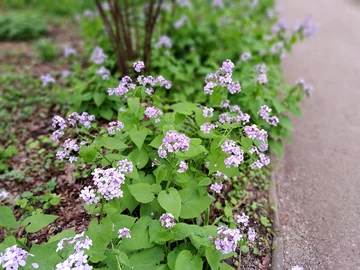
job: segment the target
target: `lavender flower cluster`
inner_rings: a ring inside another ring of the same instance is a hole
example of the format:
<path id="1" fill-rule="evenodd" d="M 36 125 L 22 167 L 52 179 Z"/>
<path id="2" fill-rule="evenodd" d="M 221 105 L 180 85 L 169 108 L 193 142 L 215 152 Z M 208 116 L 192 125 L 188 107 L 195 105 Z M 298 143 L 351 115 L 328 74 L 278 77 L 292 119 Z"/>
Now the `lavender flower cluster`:
<path id="1" fill-rule="evenodd" d="M 148 106 L 145 110 L 144 114 L 149 118 L 151 118 L 155 119 L 155 121 L 157 124 L 160 120 L 159 116 L 163 115 L 163 112 L 159 109 L 153 106 L 149 107 Z"/>
<path id="2" fill-rule="evenodd" d="M 57 247 L 56 252 L 58 252 L 68 246 L 73 246 L 74 250 L 65 261 L 57 264 L 56 266 L 56 270 L 76 269 L 89 270 L 94 268 L 88 264 L 88 255 L 85 254 L 85 250 L 89 250 L 92 245 L 92 240 L 88 236 L 84 236 L 84 232 L 80 233 L 82 234 L 78 234 L 71 238 L 64 238 L 60 240 Z"/>
<path id="3" fill-rule="evenodd" d="M 172 42 L 170 38 L 171 37 L 165 36 L 161 36 L 157 43 L 156 43 L 154 47 L 156 48 L 154 49 L 158 49 L 163 47 L 164 48 L 172 48 Z"/>
<path id="4" fill-rule="evenodd" d="M 26 261 L 28 257 L 29 256 L 33 256 L 35 255 L 29 253 L 25 250 L 14 245 L 14 246 L 8 248 L 3 252 L 5 253 L 0 253 L 0 266 L 5 270 L 16 270 L 20 267 L 24 267 L 26 265 Z M 36 263 L 32 263 L 31 265 L 33 268 L 37 268 L 40 266 Z"/>
<path id="5" fill-rule="evenodd" d="M 107 56 L 101 48 L 97 46 L 92 53 L 90 60 L 94 63 L 99 65 L 104 63 L 105 59 L 106 61 Z"/>
<path id="6" fill-rule="evenodd" d="M 128 228 L 124 227 L 125 228 L 119 229 L 118 234 L 119 235 L 118 238 L 131 238 L 131 232 Z"/>
<path id="7" fill-rule="evenodd" d="M 241 87 L 238 81 L 233 81 L 232 78 L 232 71 L 235 66 L 234 65 L 231 61 L 232 60 L 227 60 L 223 62 L 222 66 L 219 70 L 214 73 L 210 73 L 206 76 L 205 80 L 206 84 L 204 88 L 204 92 L 207 94 L 211 95 L 213 92 L 215 87 L 219 85 L 222 87 L 226 87 L 231 94 L 240 93 L 241 91 Z"/>
<path id="8" fill-rule="evenodd" d="M 238 145 L 236 145 L 236 142 L 231 140 L 225 140 L 221 147 L 223 152 L 230 155 L 230 157 L 226 158 L 224 161 L 226 168 L 230 168 L 231 166 L 238 167 L 244 160 L 244 153 Z"/>
<path id="9" fill-rule="evenodd" d="M 263 105 L 259 111 L 258 113 L 261 117 L 263 119 L 267 121 L 270 125 L 275 126 L 279 123 L 279 121 L 278 117 L 274 116 L 269 117 L 271 116 L 269 114 L 272 110 L 267 105 Z"/>
<path id="10" fill-rule="evenodd" d="M 110 76 L 110 71 L 103 66 L 101 66 L 96 72 L 97 75 L 101 76 L 103 80 L 109 80 Z"/>
<path id="11" fill-rule="evenodd" d="M 162 215 L 161 215 L 159 219 L 161 223 L 162 227 L 164 227 L 166 229 L 170 229 L 175 226 L 175 222 L 174 217 L 171 213 L 166 213 Z"/>
<path id="12" fill-rule="evenodd" d="M 210 190 L 214 191 L 215 193 L 220 194 L 223 187 L 222 181 L 224 180 L 228 180 L 227 174 L 226 176 L 225 174 L 220 172 L 221 171 L 217 171 L 215 174 L 215 178 L 217 179 L 221 179 L 220 182 L 215 183 L 211 185 L 210 186 Z"/>
<path id="13" fill-rule="evenodd" d="M 250 120 L 250 115 L 242 112 L 240 107 L 238 105 L 230 106 L 227 100 L 225 101 L 223 101 L 223 103 L 221 105 L 222 108 L 230 108 L 229 112 L 222 113 L 219 117 L 218 121 L 222 124 L 229 123 L 227 124 L 236 123 L 242 122 L 244 124 L 248 123 Z"/>
<path id="14" fill-rule="evenodd" d="M 65 45 L 64 48 L 63 54 L 65 58 L 72 56 L 76 56 L 77 54 L 77 53 L 76 49 L 69 45 Z"/>
<path id="15" fill-rule="evenodd" d="M 218 236 L 217 237 L 213 239 L 213 241 L 217 250 L 218 250 L 223 254 L 227 254 L 232 252 L 236 250 L 238 243 L 243 237 L 239 229 L 232 229 L 222 226 L 217 229 Z"/>
<path id="16" fill-rule="evenodd" d="M 116 131 L 120 131 L 124 128 L 124 124 L 122 122 L 118 121 L 113 121 L 109 123 L 108 132 L 109 135 L 112 136 L 110 135 L 115 135 Z"/>
<path id="17" fill-rule="evenodd" d="M 40 80 L 41 78 L 42 84 L 42 86 L 45 87 L 51 84 L 56 82 L 56 80 L 49 74 L 44 74 L 46 75 L 41 75 Z"/>
<path id="18" fill-rule="evenodd" d="M 184 152 L 189 150 L 190 146 L 190 138 L 188 137 L 184 134 L 177 133 L 177 131 L 173 130 L 167 132 L 163 140 L 161 145 L 158 150 L 158 154 L 161 158 L 165 158 L 167 157 L 167 153 L 176 153 L 179 151 Z"/>

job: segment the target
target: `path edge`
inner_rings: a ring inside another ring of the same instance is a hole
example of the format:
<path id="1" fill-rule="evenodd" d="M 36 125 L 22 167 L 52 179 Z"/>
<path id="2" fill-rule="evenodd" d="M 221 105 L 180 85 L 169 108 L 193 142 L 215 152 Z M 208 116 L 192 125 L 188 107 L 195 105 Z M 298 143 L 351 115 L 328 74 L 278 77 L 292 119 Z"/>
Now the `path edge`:
<path id="1" fill-rule="evenodd" d="M 274 247 L 272 251 L 272 257 L 271 270 L 283 270 L 284 264 L 284 248 L 283 237 L 281 233 L 281 229 L 279 215 L 278 200 L 277 196 L 276 179 L 278 179 L 279 175 L 282 171 L 280 167 L 283 163 L 280 158 L 273 157 L 273 160 L 276 160 L 276 165 L 273 169 L 270 176 L 271 178 L 271 185 L 269 191 L 269 197 L 270 205 L 274 208 L 272 209 L 273 219 L 273 226 L 274 236 L 273 245 Z"/>

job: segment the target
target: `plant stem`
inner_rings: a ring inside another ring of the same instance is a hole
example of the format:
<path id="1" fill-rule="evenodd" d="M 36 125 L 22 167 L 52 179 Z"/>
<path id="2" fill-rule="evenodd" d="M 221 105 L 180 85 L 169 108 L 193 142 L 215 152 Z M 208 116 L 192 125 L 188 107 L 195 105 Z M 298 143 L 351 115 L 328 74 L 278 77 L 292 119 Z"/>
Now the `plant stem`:
<path id="1" fill-rule="evenodd" d="M 29 248 L 22 242 L 14 236 L 14 235 L 8 228 L 4 227 L 4 229 L 8 234 L 9 235 L 13 236 L 18 244 L 20 246 L 26 250 L 27 251 L 28 251 L 31 249 Z"/>

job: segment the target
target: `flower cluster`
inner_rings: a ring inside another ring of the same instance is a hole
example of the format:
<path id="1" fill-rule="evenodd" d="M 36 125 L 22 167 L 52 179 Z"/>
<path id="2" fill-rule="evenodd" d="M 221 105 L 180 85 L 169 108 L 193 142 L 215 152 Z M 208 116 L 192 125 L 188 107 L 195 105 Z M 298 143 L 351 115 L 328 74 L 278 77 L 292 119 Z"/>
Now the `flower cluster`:
<path id="1" fill-rule="evenodd" d="M 245 62 L 251 60 L 252 58 L 252 56 L 250 52 L 245 52 L 241 54 L 240 59 L 241 62 Z"/>
<path id="2" fill-rule="evenodd" d="M 225 140 L 221 147 L 223 152 L 230 155 L 230 157 L 226 158 L 224 161 L 226 168 L 230 168 L 230 166 L 238 167 L 244 160 L 244 153 L 238 145 L 236 145 L 236 142 L 231 140 Z"/>
<path id="3" fill-rule="evenodd" d="M 42 84 L 42 86 L 45 87 L 52 83 L 54 83 L 57 81 L 49 74 L 44 74 L 46 75 L 41 75 L 40 80 L 41 78 Z"/>
<path id="4" fill-rule="evenodd" d="M 86 204 L 91 205 L 89 204 L 97 203 L 100 199 L 96 194 L 94 190 L 89 186 L 85 186 L 81 191 L 79 197 L 83 199 L 84 200 Z"/>
<path id="5" fill-rule="evenodd" d="M 213 116 L 214 109 L 212 108 L 203 107 L 203 115 L 205 118 L 209 118 Z"/>
<path id="6" fill-rule="evenodd" d="M 115 135 L 116 130 L 117 131 L 121 131 L 124 127 L 124 124 L 122 122 L 118 121 L 114 121 L 109 123 L 108 132 L 109 135 Z"/>
<path id="7" fill-rule="evenodd" d="M 262 119 L 266 120 L 270 125 L 277 126 L 277 125 L 279 122 L 279 121 L 278 117 L 274 116 L 270 117 L 269 113 L 273 110 L 266 105 L 263 105 L 259 111 L 260 112 L 258 112 Z"/>
<path id="8" fill-rule="evenodd" d="M 81 115 L 76 112 L 74 112 L 69 115 L 68 119 L 67 119 L 70 124 L 70 125 L 74 127 L 78 121 L 81 125 L 82 125 L 86 127 L 87 129 L 91 128 L 91 123 L 95 120 L 95 116 L 90 114 L 86 112 L 83 112 Z"/>
<path id="9" fill-rule="evenodd" d="M 222 87 L 226 87 L 231 94 L 240 93 L 241 91 L 241 87 L 238 81 L 233 81 L 232 78 L 232 71 L 235 66 L 234 65 L 231 61 L 232 60 L 227 60 L 223 62 L 222 66 L 219 70 L 214 73 L 210 73 L 206 76 L 205 80 L 206 84 L 204 88 L 204 92 L 207 94 L 211 95 L 213 92 L 215 87 L 219 85 Z"/>
<path id="10" fill-rule="evenodd" d="M 223 0 L 213 0 L 212 2 L 212 6 L 215 7 L 220 8 L 218 9 L 223 9 L 224 7 L 224 5 Z"/>
<path id="11" fill-rule="evenodd" d="M 156 86 L 156 84 L 157 84 L 162 87 L 166 87 L 164 88 L 169 89 L 173 86 L 172 85 L 171 81 L 166 80 L 163 76 L 159 76 L 155 78 L 151 76 L 139 76 L 137 79 L 137 80 L 139 84 L 148 88 L 146 92 L 149 94 L 153 93 L 153 91 L 152 87 Z"/>
<path id="12" fill-rule="evenodd" d="M 16 270 L 20 267 L 24 267 L 26 265 L 26 261 L 28 257 L 29 256 L 33 256 L 35 255 L 29 253 L 25 250 L 14 245 L 14 246 L 8 248 L 3 252 L 5 253 L 0 253 L 0 266 L 5 270 Z M 36 268 L 40 266 L 36 263 L 32 263 L 31 267 Z"/>
<path id="13" fill-rule="evenodd" d="M 121 185 L 125 183 L 125 178 L 124 174 L 120 172 L 120 170 L 113 168 L 104 169 L 102 168 L 96 168 L 92 173 L 93 177 L 94 175 L 93 181 L 97 188 L 97 192 L 101 194 L 106 200 L 110 200 L 114 198 L 120 198 L 123 196 L 123 192 L 121 189 Z"/>
<path id="14" fill-rule="evenodd" d="M 159 115 L 160 116 L 163 114 L 161 110 L 153 106 L 151 107 L 147 107 L 145 110 L 144 114 L 149 118 L 154 118 L 156 123 L 160 121 Z"/>
<path id="15" fill-rule="evenodd" d="M 219 183 L 215 183 L 210 185 L 210 190 L 214 191 L 215 193 L 220 194 L 223 187 L 223 185 L 220 181 Z"/>
<path id="16" fill-rule="evenodd" d="M 64 57 L 68 57 L 72 55 L 75 56 L 77 55 L 77 53 L 76 49 L 69 45 L 65 45 L 64 48 L 64 49 L 63 53 Z"/>
<path id="17" fill-rule="evenodd" d="M 173 130 L 166 132 L 165 138 L 162 141 L 162 143 L 158 150 L 158 153 L 161 158 L 165 158 L 167 157 L 167 153 L 176 153 L 180 151 L 184 152 L 189 150 L 190 146 L 190 138 L 183 134 L 177 133 L 177 131 Z"/>
<path id="18" fill-rule="evenodd" d="M 208 134 L 212 131 L 210 130 L 217 128 L 218 126 L 209 122 L 208 122 L 204 123 L 204 124 L 200 126 L 200 129 L 203 133 Z"/>
<path id="19" fill-rule="evenodd" d="M 131 173 L 133 170 L 133 164 L 132 162 L 127 160 L 128 159 L 124 159 L 124 160 L 119 161 L 117 164 L 119 172 L 126 174 Z"/>
<path id="20" fill-rule="evenodd" d="M 162 215 L 161 215 L 159 219 L 161 223 L 162 227 L 164 227 L 166 229 L 170 229 L 175 226 L 175 222 L 174 217 L 171 213 L 166 213 Z"/>
<path id="21" fill-rule="evenodd" d="M 161 37 L 157 43 L 156 43 L 154 47 L 156 48 L 154 49 L 158 49 L 162 47 L 169 48 L 173 47 L 172 46 L 172 42 L 170 38 L 171 37 L 165 36 L 161 36 Z"/>
<path id="22" fill-rule="evenodd" d="M 186 171 L 188 169 L 188 165 L 185 161 L 181 161 L 179 165 L 179 169 L 177 171 L 178 173 L 182 173 Z"/>
<path id="23" fill-rule="evenodd" d="M 110 71 L 103 66 L 101 66 L 96 72 L 97 75 L 101 76 L 103 80 L 108 80 L 110 77 Z"/>
<path id="24" fill-rule="evenodd" d="M 9 195 L 9 193 L 7 191 L 3 190 L 1 191 L 0 192 L 0 200 L 5 200 Z"/>
<path id="25" fill-rule="evenodd" d="M 257 147 L 254 146 L 254 147 L 249 151 L 251 155 L 252 154 L 255 152 L 256 152 L 259 158 L 259 159 L 255 161 L 255 162 L 250 165 L 251 169 L 259 168 L 260 170 L 263 166 L 267 166 L 270 162 L 270 158 L 264 154 L 259 151 Z M 267 150 L 267 146 L 266 144 L 266 148 Z"/>
<path id="26" fill-rule="evenodd" d="M 311 95 L 313 91 L 313 86 L 305 81 L 304 79 L 299 79 L 296 81 L 296 85 L 300 87 L 306 94 Z"/>
<path id="27" fill-rule="evenodd" d="M 125 228 L 119 229 L 118 234 L 119 234 L 118 238 L 131 238 L 131 232 L 128 228 L 124 227 Z"/>
<path id="28" fill-rule="evenodd" d="M 178 29 L 184 25 L 188 21 L 188 17 L 185 15 L 183 15 L 179 20 L 174 23 L 174 28 L 177 29 Z"/>
<path id="29" fill-rule="evenodd" d="M 240 214 L 237 218 L 237 222 L 244 225 L 244 226 L 248 226 L 249 218 L 250 217 L 244 214 L 246 213 L 242 213 L 241 217 Z"/>
<path id="30" fill-rule="evenodd" d="M 104 62 L 107 57 L 107 56 L 101 48 L 97 46 L 92 53 L 90 60 L 94 63 L 99 65 L 104 63 Z"/>
<path id="31" fill-rule="evenodd" d="M 223 103 L 222 106 L 224 108 L 230 108 L 230 111 L 228 112 L 222 113 L 219 117 L 218 121 L 222 124 L 229 123 L 229 124 L 233 123 L 237 123 L 241 122 L 244 124 L 248 123 L 250 120 L 250 115 L 242 112 L 239 106 L 237 105 L 231 106 L 226 102 L 227 103 Z"/>
<path id="32" fill-rule="evenodd" d="M 121 80 L 117 88 L 110 88 L 108 89 L 108 93 L 111 97 L 111 95 L 122 96 L 126 95 L 128 93 L 130 89 L 134 90 L 136 86 L 133 82 L 132 84 L 132 79 L 128 76 L 124 76 Z"/>
<path id="33" fill-rule="evenodd" d="M 223 254 L 227 254 L 232 252 L 236 250 L 238 243 L 242 238 L 243 237 L 239 229 L 230 229 L 226 227 L 222 226 L 217 229 L 218 236 L 216 237 L 218 238 L 214 238 L 213 241 L 217 250 L 218 250 Z"/>
<path id="34" fill-rule="evenodd" d="M 136 72 L 141 72 L 141 69 L 145 68 L 145 65 L 143 61 L 138 61 L 133 63 L 133 67 Z"/>
<path id="35" fill-rule="evenodd" d="M 67 246 L 74 246 L 74 249 L 71 255 L 63 262 L 56 264 L 56 270 L 71 269 L 76 269 L 89 270 L 93 268 L 88 263 L 88 257 L 85 253 L 85 250 L 89 250 L 92 245 L 92 240 L 88 236 L 84 236 L 84 232 L 80 233 L 82 234 L 78 234 L 71 238 L 64 238 L 60 240 L 57 247 L 56 252 L 58 252 L 63 249 Z"/>

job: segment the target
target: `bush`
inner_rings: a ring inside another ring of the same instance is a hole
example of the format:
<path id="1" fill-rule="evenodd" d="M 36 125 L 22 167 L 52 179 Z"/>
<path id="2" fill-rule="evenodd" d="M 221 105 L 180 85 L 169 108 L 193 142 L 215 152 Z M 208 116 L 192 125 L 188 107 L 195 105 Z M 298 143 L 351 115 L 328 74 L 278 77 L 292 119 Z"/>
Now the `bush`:
<path id="1" fill-rule="evenodd" d="M 41 61 L 51 61 L 55 59 L 57 55 L 58 50 L 54 43 L 50 40 L 46 39 L 41 39 L 35 43 L 36 50 L 39 57 Z"/>
<path id="2" fill-rule="evenodd" d="M 23 41 L 28 40 L 35 39 L 45 34 L 48 30 L 48 25 L 44 19 L 37 15 L 11 13 L 0 16 L 0 40 L 13 41 Z"/>

